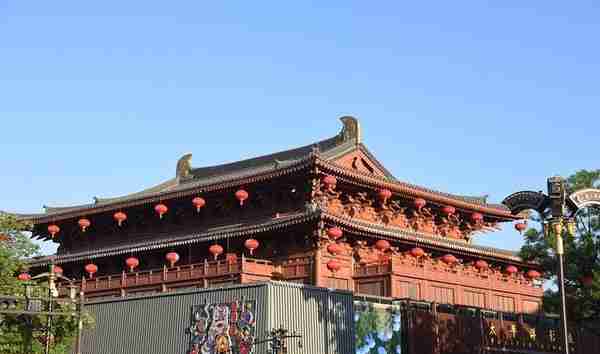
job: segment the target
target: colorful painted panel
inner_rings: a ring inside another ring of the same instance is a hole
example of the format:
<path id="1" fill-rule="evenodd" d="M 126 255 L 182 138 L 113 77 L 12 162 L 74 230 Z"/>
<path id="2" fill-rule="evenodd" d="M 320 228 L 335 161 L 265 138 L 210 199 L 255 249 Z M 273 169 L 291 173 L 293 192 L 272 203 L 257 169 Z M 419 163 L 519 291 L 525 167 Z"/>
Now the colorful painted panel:
<path id="1" fill-rule="evenodd" d="M 355 302 L 354 307 L 354 319 L 356 338 L 355 337 L 356 349 L 356 354 L 399 354 L 402 352 L 401 339 L 401 316 L 399 307 L 392 305 L 377 304 L 368 302 Z"/>
<path id="2" fill-rule="evenodd" d="M 187 354 L 249 354 L 254 353 L 254 342 L 256 333 L 255 310 L 256 303 L 253 301 L 242 301 L 227 303 L 197 305 L 192 308 L 192 324 L 189 330 L 191 337 L 190 348 Z"/>

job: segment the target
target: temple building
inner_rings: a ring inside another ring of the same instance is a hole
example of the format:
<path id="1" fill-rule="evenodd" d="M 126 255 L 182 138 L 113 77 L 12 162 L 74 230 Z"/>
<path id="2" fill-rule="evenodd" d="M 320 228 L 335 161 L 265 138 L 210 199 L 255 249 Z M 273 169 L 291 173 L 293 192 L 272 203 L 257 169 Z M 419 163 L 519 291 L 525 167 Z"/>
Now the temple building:
<path id="1" fill-rule="evenodd" d="M 472 241 L 483 234 L 496 231 L 502 223 L 516 223 L 517 230 L 525 225 L 503 205 L 488 203 L 485 197 L 464 196 L 437 191 L 397 180 L 362 143 L 359 122 L 354 117 L 342 117 L 343 128 L 340 133 L 328 139 L 294 149 L 218 166 L 192 167 L 192 154 L 183 155 L 177 163 L 175 177 L 143 191 L 116 198 L 95 198 L 92 203 L 67 207 L 45 207 L 45 213 L 19 216 L 33 223 L 33 237 L 58 243 L 56 255 L 33 259 L 30 263 L 30 273 L 39 273 L 55 263 L 55 270 L 76 281 L 89 298 L 113 297 L 250 283 L 268 280 L 278 280 L 351 291 L 356 295 L 370 295 L 392 298 L 407 298 L 438 303 L 463 305 L 507 312 L 537 312 L 541 304 L 542 290 L 538 265 L 524 262 L 515 252 L 477 245 Z"/>

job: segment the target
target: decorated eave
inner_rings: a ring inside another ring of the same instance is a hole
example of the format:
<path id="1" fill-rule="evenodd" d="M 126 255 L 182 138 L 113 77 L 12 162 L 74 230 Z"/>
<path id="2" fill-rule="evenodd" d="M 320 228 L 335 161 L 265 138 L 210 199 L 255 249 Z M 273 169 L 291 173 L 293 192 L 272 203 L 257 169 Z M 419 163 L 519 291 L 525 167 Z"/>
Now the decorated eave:
<path id="1" fill-rule="evenodd" d="M 450 252 L 458 256 L 482 259 L 498 263 L 508 263 L 530 268 L 538 268 L 535 264 L 525 262 L 514 252 L 485 246 L 469 244 L 454 240 L 441 238 L 415 231 L 373 224 L 358 220 L 336 216 L 309 204 L 305 210 L 275 218 L 267 218 L 259 220 L 252 224 L 239 224 L 231 226 L 210 228 L 194 233 L 171 234 L 163 235 L 151 240 L 135 241 L 131 243 L 100 249 L 35 258 L 29 261 L 29 266 L 36 267 L 47 265 L 51 263 L 60 264 L 87 261 L 100 258 L 139 253 L 155 250 L 169 250 L 175 247 L 235 238 L 259 237 L 263 233 L 281 231 L 308 222 L 317 222 L 321 221 L 329 225 L 338 225 L 348 236 L 384 239 L 409 245 L 421 246 L 433 251 Z"/>
<path id="2" fill-rule="evenodd" d="M 204 193 L 238 188 L 303 171 L 316 171 L 320 174 L 331 174 L 343 182 L 377 191 L 383 187 L 404 198 L 424 198 L 431 204 L 441 206 L 454 206 L 458 211 L 482 213 L 486 219 L 496 222 L 510 221 L 518 219 L 505 206 L 497 204 L 488 204 L 485 197 L 468 197 L 441 192 L 397 180 L 369 151 L 361 141 L 361 133 L 358 120 L 352 117 L 342 117 L 343 130 L 335 136 L 303 147 L 232 163 L 207 167 L 195 168 L 191 166 L 191 154 L 184 155 L 177 164 L 175 177 L 158 185 L 139 192 L 116 198 L 94 198 L 93 203 L 66 207 L 45 207 L 45 212 L 38 214 L 18 215 L 22 219 L 32 222 L 37 228 L 34 236 L 50 239 L 50 234 L 45 232 L 45 225 L 56 223 L 70 219 L 81 218 L 92 219 L 94 214 L 124 210 L 133 206 L 150 205 L 175 199 L 193 198 Z M 369 169 L 353 168 L 357 160 Z M 353 157 L 353 162 L 347 162 Z"/>

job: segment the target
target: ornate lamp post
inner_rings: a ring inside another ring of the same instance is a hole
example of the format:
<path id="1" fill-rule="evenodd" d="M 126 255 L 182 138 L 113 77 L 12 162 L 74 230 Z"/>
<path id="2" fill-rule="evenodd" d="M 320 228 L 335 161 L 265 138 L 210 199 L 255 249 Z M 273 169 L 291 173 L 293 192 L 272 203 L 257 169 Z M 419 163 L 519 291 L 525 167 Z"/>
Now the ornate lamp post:
<path id="1" fill-rule="evenodd" d="M 600 205 L 600 189 L 584 189 L 567 196 L 566 183 L 564 178 L 556 176 L 548 178 L 547 183 L 548 191 L 547 195 L 541 192 L 523 191 L 515 193 L 507 197 L 502 203 L 508 207 L 514 215 L 526 210 L 534 210 L 538 212 L 542 220 L 544 234 L 547 238 L 552 232 L 556 239 L 555 251 L 558 263 L 557 270 L 558 285 L 561 302 L 561 345 L 565 354 L 569 354 L 568 331 L 566 309 L 564 279 L 564 257 L 563 236 L 565 232 L 574 238 L 576 229 L 575 215 L 579 209 L 592 205 Z"/>

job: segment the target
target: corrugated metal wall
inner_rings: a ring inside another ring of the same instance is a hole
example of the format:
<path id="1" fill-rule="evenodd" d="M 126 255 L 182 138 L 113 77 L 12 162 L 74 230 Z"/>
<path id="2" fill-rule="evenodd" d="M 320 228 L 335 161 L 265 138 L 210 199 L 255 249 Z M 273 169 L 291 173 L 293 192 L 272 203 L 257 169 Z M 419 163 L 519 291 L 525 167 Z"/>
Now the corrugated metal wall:
<path id="1" fill-rule="evenodd" d="M 301 333 L 303 337 L 301 349 L 297 340 L 288 342 L 288 354 L 313 353 L 333 354 L 344 353 L 354 353 L 353 299 L 353 295 L 349 292 L 300 285 L 289 283 L 274 283 L 269 289 L 269 301 L 272 305 L 270 309 L 271 324 L 275 327 L 283 326 L 289 330 L 295 330 Z"/>
<path id="2" fill-rule="evenodd" d="M 257 340 L 264 339 L 267 331 L 280 325 L 289 330 L 294 330 L 303 335 L 301 350 L 298 345 L 298 340 L 288 340 L 288 354 L 304 353 L 343 354 L 354 353 L 354 331 L 352 319 L 353 298 L 351 293 L 282 282 L 269 282 L 215 289 L 206 289 L 146 297 L 93 302 L 86 306 L 87 310 L 92 313 L 96 321 L 95 328 L 84 332 L 82 352 L 86 354 L 186 354 L 189 348 L 190 336 L 186 331 L 191 324 L 192 306 L 207 303 L 233 302 L 237 300 L 256 301 L 256 330 Z M 262 344 L 255 347 L 255 353 L 261 354 L 268 353 L 268 344 Z"/>
<path id="3" fill-rule="evenodd" d="M 189 348 L 190 336 L 186 330 L 191 324 L 192 306 L 207 303 L 214 303 L 231 302 L 237 300 L 256 301 L 256 332 L 259 336 L 269 329 L 268 318 L 267 287 L 265 283 L 261 285 L 239 286 L 226 288 L 203 290 L 140 298 L 98 302 L 86 306 L 87 311 L 91 312 L 95 318 L 96 322 L 95 328 L 84 333 L 82 354 L 115 354 L 119 353 L 136 354 L 185 354 Z"/>

